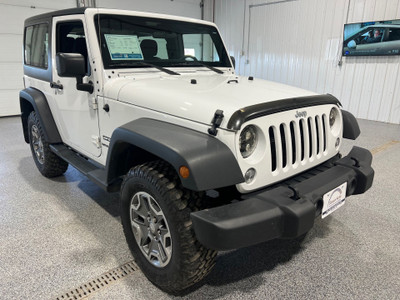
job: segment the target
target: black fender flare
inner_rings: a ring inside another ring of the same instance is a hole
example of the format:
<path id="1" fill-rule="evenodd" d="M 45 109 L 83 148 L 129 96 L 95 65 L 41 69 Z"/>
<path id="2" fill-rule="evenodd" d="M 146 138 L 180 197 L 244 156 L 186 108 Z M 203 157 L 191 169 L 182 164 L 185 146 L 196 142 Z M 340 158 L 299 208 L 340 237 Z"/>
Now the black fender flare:
<path id="1" fill-rule="evenodd" d="M 29 136 L 27 126 L 27 120 L 29 115 L 33 108 L 37 115 L 42 125 L 45 137 L 48 143 L 61 143 L 62 140 L 55 122 L 46 98 L 44 94 L 40 91 L 34 88 L 30 87 L 20 91 L 19 95 L 20 99 L 21 116 L 22 120 L 24 136 L 25 141 L 29 144 Z"/>
<path id="2" fill-rule="evenodd" d="M 214 137 L 203 133 L 162 121 L 151 119 L 143 118 L 128 123 L 114 130 L 110 141 L 107 162 L 107 178 L 109 183 L 118 177 L 118 164 L 124 162 L 118 160 L 119 147 L 127 143 L 144 150 L 172 165 L 178 175 L 180 166 L 188 166 L 191 175 L 186 179 L 179 176 L 184 187 L 191 190 L 198 191 L 202 191 L 234 185 L 244 181 L 243 175 L 234 155 L 230 149 L 223 143 Z"/>
<path id="3" fill-rule="evenodd" d="M 360 135 L 360 129 L 357 121 L 353 114 L 347 111 L 343 110 L 342 109 L 343 127 L 343 138 L 354 140 Z"/>

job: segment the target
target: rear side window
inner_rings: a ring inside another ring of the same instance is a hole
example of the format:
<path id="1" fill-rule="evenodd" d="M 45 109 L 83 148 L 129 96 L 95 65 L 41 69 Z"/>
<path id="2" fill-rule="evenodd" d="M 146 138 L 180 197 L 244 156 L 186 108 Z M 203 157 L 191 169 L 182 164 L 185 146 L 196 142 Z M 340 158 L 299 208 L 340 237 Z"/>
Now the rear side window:
<path id="1" fill-rule="evenodd" d="M 47 69 L 48 65 L 48 24 L 39 24 L 27 27 L 25 33 L 24 50 L 24 54 L 25 64 L 36 67 Z"/>

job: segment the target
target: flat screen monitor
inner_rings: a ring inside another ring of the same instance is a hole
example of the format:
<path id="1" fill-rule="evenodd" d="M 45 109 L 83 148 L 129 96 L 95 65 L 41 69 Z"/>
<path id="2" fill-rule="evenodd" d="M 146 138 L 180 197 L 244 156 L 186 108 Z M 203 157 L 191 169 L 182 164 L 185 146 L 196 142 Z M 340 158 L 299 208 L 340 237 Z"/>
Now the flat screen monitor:
<path id="1" fill-rule="evenodd" d="M 392 20 L 388 21 L 376 21 L 359 23 L 345 24 L 344 27 L 343 56 L 370 56 L 393 55 L 400 55 L 400 20 Z"/>

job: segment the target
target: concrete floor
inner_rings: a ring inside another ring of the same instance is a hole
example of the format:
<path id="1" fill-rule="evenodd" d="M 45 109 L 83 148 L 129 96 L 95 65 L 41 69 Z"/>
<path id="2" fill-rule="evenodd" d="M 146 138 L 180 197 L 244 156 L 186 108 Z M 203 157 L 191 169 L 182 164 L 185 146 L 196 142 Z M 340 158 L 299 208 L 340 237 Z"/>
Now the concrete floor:
<path id="1" fill-rule="evenodd" d="M 318 219 L 303 243 L 278 240 L 235 251 L 220 253 L 215 268 L 202 286 L 184 298 L 191 299 L 280 299 L 285 298 L 308 299 L 399 299 L 400 289 L 400 142 L 400 126 L 360 120 L 362 134 L 356 144 L 373 150 L 376 175 L 373 187 L 367 194 L 349 198 L 345 205 L 332 215 L 323 220 Z M 132 260 L 122 232 L 118 209 L 118 194 L 108 195 L 73 168 L 69 168 L 64 176 L 54 179 L 48 179 L 41 176 L 32 160 L 29 146 L 23 141 L 22 130 L 19 117 L 0 118 L 1 141 L 0 146 L 0 265 L 0 299 L 55 299 L 108 271 Z M 162 292 L 149 283 L 139 270 L 90 295 L 89 299 L 167 299 L 176 298 Z M 347 154 L 354 142 L 345 141 L 343 152 Z"/>

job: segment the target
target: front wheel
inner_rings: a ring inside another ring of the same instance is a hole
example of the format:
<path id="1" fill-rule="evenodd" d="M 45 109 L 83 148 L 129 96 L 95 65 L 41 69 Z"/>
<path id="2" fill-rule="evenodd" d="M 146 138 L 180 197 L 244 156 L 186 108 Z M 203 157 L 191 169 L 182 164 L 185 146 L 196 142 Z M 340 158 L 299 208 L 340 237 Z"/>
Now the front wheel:
<path id="1" fill-rule="evenodd" d="M 162 161 L 158 161 L 137 166 L 131 169 L 125 178 L 121 188 L 121 217 L 125 235 L 130 248 L 137 263 L 148 279 L 161 289 L 169 293 L 178 294 L 206 276 L 212 269 L 217 252 L 204 247 L 196 240 L 190 217 L 191 212 L 197 210 L 201 207 L 201 194 L 187 190 L 180 186 L 179 178 L 171 167 Z"/>

